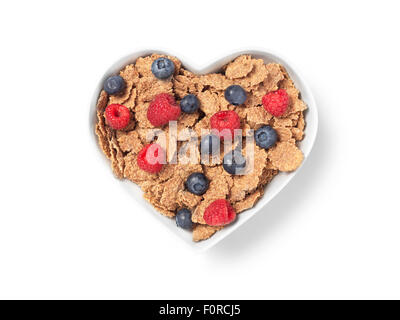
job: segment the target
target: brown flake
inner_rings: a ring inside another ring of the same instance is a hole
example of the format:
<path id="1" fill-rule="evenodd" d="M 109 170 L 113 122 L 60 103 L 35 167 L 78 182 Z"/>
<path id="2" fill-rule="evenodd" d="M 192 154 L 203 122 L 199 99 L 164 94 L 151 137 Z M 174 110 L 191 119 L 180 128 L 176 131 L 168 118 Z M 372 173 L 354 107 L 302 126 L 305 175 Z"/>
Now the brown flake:
<path id="1" fill-rule="evenodd" d="M 110 143 L 111 159 L 110 157 L 112 169 L 114 173 L 119 179 L 123 179 L 124 173 L 123 175 L 125 165 L 124 156 L 122 151 L 114 135 L 113 135 L 110 141 Z"/>
<path id="2" fill-rule="evenodd" d="M 268 153 L 268 157 L 271 161 L 274 166 L 279 170 L 285 172 L 292 171 L 298 168 L 302 162 L 304 157 L 302 152 L 296 145 L 289 142 L 279 142 L 274 148 L 270 149 Z"/>
<path id="3" fill-rule="evenodd" d="M 190 76 L 184 75 L 178 75 L 174 77 L 173 82 L 174 92 L 181 98 L 190 93 L 196 93 L 199 91 L 198 84 L 198 80 L 192 73 Z"/>
<path id="4" fill-rule="evenodd" d="M 195 226 L 193 230 L 193 241 L 197 242 L 203 240 L 205 240 L 209 238 L 213 235 L 218 231 L 222 229 L 224 227 L 219 227 L 204 225 L 199 224 Z"/>
<path id="5" fill-rule="evenodd" d="M 284 74 L 280 65 L 275 63 L 270 63 L 266 65 L 267 75 L 267 77 L 263 80 L 263 84 L 262 86 L 265 91 L 265 94 L 269 92 L 278 90 L 278 85 L 280 81 L 284 79 Z"/>
<path id="6" fill-rule="evenodd" d="M 182 207 L 186 207 L 187 208 L 192 209 L 200 202 L 202 197 L 200 196 L 195 195 L 189 192 L 184 190 L 180 190 L 177 195 L 177 200 L 178 204 Z"/>
<path id="7" fill-rule="evenodd" d="M 118 131 L 116 136 L 117 136 L 118 143 L 120 147 L 123 152 L 127 152 L 131 151 L 136 154 L 137 153 L 143 148 L 143 145 L 141 141 L 137 132 L 138 131 L 134 131 L 126 132 Z"/>
<path id="8" fill-rule="evenodd" d="M 218 95 L 209 91 L 204 91 L 206 92 L 200 92 L 197 96 L 200 102 L 200 108 L 205 114 L 212 115 L 217 112 L 220 111 L 220 106 L 219 99 Z"/>
<path id="9" fill-rule="evenodd" d="M 305 122 L 303 113 L 301 113 L 297 124 L 297 128 L 302 131 L 304 131 L 305 126 Z"/>
<path id="10" fill-rule="evenodd" d="M 137 93 L 137 89 L 135 88 L 134 87 L 131 91 L 130 97 L 125 101 L 123 105 L 125 106 L 132 111 L 136 110 L 135 109 Z"/>
<path id="11" fill-rule="evenodd" d="M 263 194 L 262 190 L 258 190 L 253 193 L 249 195 L 243 200 L 235 203 L 234 206 L 236 213 L 239 213 L 247 209 L 252 208 L 255 204 L 261 197 Z"/>
<path id="12" fill-rule="evenodd" d="M 274 127 L 278 135 L 279 139 L 279 141 L 289 141 L 292 137 L 292 132 L 290 128 L 284 127 Z"/>
<path id="13" fill-rule="evenodd" d="M 229 63 L 225 71 L 225 74 L 228 79 L 231 79 L 242 78 L 248 75 L 253 69 L 254 65 L 252 62 L 251 56 L 249 55 L 242 55 L 235 59 L 233 62 Z"/>
<path id="14" fill-rule="evenodd" d="M 102 129 L 102 127 L 100 123 L 99 123 L 96 125 L 95 132 L 98 137 L 98 139 L 99 145 L 101 149 L 106 156 L 106 157 L 110 159 L 111 158 L 111 154 L 109 141 L 105 134 L 103 134 Z"/>
<path id="15" fill-rule="evenodd" d="M 274 117 L 273 120 L 274 118 L 273 124 L 274 122 L 274 127 L 291 127 L 293 123 L 291 119 L 289 118 L 280 118 Z"/>
<path id="16" fill-rule="evenodd" d="M 179 191 L 183 190 L 183 182 L 182 178 L 178 175 L 175 175 L 164 183 L 164 189 L 160 200 L 160 204 L 167 209 L 171 211 L 177 210 L 176 209 L 178 205 L 177 200 L 177 195 Z"/>
<path id="17" fill-rule="evenodd" d="M 103 112 L 105 109 L 107 105 L 108 101 L 108 94 L 103 90 L 102 90 L 99 96 L 96 107 L 97 110 Z"/>
<path id="18" fill-rule="evenodd" d="M 108 137 L 108 131 L 107 131 L 105 126 L 106 126 L 104 115 L 104 111 L 108 101 L 108 97 L 107 93 L 103 90 L 102 90 L 99 97 L 96 108 L 97 119 L 98 121 L 95 127 L 95 132 L 98 138 L 99 145 L 101 149 L 106 156 L 106 157 L 110 159 L 111 157 L 110 143 Z"/>
<path id="19" fill-rule="evenodd" d="M 176 165 L 172 164 L 166 164 L 158 174 L 159 182 L 163 182 L 171 178 L 175 173 L 176 169 Z"/>
<path id="20" fill-rule="evenodd" d="M 253 68 L 251 72 L 245 78 L 241 79 L 237 79 L 235 80 L 235 84 L 239 84 L 240 85 L 244 88 L 250 89 L 251 86 L 254 86 L 264 81 L 264 80 L 267 76 L 268 72 L 264 63 L 262 59 L 252 59 Z"/>
<path id="21" fill-rule="evenodd" d="M 152 76 L 149 76 L 140 78 L 137 87 L 138 103 L 144 102 L 148 102 L 152 101 L 154 97 L 158 94 L 163 93 L 172 93 L 172 82 L 167 80 L 160 80 Z"/>
<path id="22" fill-rule="evenodd" d="M 200 137 L 202 133 L 202 130 L 205 130 L 210 129 L 210 123 L 209 121 L 211 116 L 207 116 L 198 121 L 197 123 L 194 127 L 196 134 Z"/>
<path id="23" fill-rule="evenodd" d="M 149 103 L 139 103 L 136 107 L 135 117 L 139 127 L 142 128 L 154 128 L 154 127 L 150 122 L 147 117 L 147 112 L 149 105 Z M 146 132 L 141 132 L 144 133 Z"/>
<path id="24" fill-rule="evenodd" d="M 291 130 L 292 134 L 296 141 L 298 141 L 302 140 L 304 136 L 304 132 L 298 128 L 294 127 L 295 128 L 291 128 Z"/>
<path id="25" fill-rule="evenodd" d="M 206 74 L 208 75 L 203 75 L 199 77 L 199 83 L 203 85 L 204 86 L 209 86 L 215 90 L 224 90 L 229 86 L 233 84 L 233 80 L 227 79 L 224 75 L 220 74 Z"/>
<path id="26" fill-rule="evenodd" d="M 255 128 L 258 125 L 268 125 L 272 117 L 263 107 L 253 107 L 249 108 L 246 108 L 246 117 L 247 121 L 251 128 Z"/>
<path id="27" fill-rule="evenodd" d="M 178 120 L 178 132 L 185 129 L 192 127 L 195 125 L 199 117 L 199 113 L 195 112 L 197 113 L 189 114 L 185 113 L 181 113 L 180 117 Z"/>

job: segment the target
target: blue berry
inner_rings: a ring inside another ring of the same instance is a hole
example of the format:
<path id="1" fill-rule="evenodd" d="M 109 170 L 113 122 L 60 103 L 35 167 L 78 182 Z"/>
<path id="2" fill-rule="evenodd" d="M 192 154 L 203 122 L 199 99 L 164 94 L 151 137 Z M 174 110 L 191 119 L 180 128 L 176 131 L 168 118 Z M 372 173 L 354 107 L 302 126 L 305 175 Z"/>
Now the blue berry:
<path id="1" fill-rule="evenodd" d="M 204 174 L 200 173 L 192 173 L 187 179 L 185 183 L 187 190 L 192 193 L 197 195 L 201 195 L 205 193 L 207 190 L 209 186 L 209 181 Z"/>
<path id="2" fill-rule="evenodd" d="M 212 156 L 219 154 L 220 139 L 217 135 L 209 134 L 203 137 L 202 137 L 200 145 L 201 155 L 214 155 Z"/>
<path id="3" fill-rule="evenodd" d="M 174 72 L 175 68 L 174 64 L 170 59 L 162 57 L 157 59 L 152 63 L 151 70 L 155 77 L 159 79 L 166 79 L 170 77 Z"/>
<path id="4" fill-rule="evenodd" d="M 271 127 L 269 126 L 264 126 L 262 127 L 261 127 L 255 131 L 255 141 L 258 146 L 267 150 L 275 144 L 278 138 L 276 131 Z"/>
<path id="5" fill-rule="evenodd" d="M 230 104 L 235 105 L 240 105 L 244 103 L 246 101 L 247 95 L 245 91 L 241 86 L 237 85 L 232 85 L 227 88 L 226 89 L 224 94 L 226 99 Z"/>
<path id="6" fill-rule="evenodd" d="M 184 229 L 188 229 L 188 230 L 192 229 L 193 224 L 191 219 L 192 215 L 191 211 L 185 208 L 178 210 L 175 217 L 177 226 L 182 228 Z"/>
<path id="7" fill-rule="evenodd" d="M 180 103 L 180 107 L 183 112 L 191 114 L 197 111 L 199 107 L 200 104 L 198 99 L 195 95 L 191 94 L 188 94 L 182 99 Z"/>
<path id="8" fill-rule="evenodd" d="M 239 174 L 243 172 L 246 166 L 246 160 L 243 156 L 240 151 L 236 150 L 235 150 L 226 154 L 223 159 L 223 167 L 228 173 L 233 174 Z"/>
<path id="9" fill-rule="evenodd" d="M 113 95 L 121 92 L 125 87 L 125 82 L 123 78 L 121 76 L 117 75 L 116 76 L 112 76 L 106 79 L 104 83 L 104 89 L 108 94 Z"/>

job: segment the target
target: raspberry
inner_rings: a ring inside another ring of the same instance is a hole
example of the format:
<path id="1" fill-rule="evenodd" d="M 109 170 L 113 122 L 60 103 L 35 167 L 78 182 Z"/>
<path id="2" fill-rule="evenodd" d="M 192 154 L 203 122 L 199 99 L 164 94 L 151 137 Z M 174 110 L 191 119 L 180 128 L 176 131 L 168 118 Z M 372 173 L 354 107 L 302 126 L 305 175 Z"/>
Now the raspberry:
<path id="1" fill-rule="evenodd" d="M 238 115 L 235 111 L 221 111 L 214 114 L 210 119 L 211 128 L 216 130 L 219 137 L 223 139 L 226 138 L 233 138 L 234 134 L 234 129 L 240 129 L 240 119 Z"/>
<path id="2" fill-rule="evenodd" d="M 228 224 L 235 220 L 236 216 L 236 213 L 228 201 L 224 199 L 219 199 L 212 202 L 206 209 L 203 216 L 205 221 L 208 225 L 215 226 L 220 226 Z"/>
<path id="3" fill-rule="evenodd" d="M 279 117 L 283 115 L 287 109 L 287 108 L 289 104 L 289 97 L 287 93 L 284 89 L 280 89 L 278 90 L 273 92 L 269 92 L 269 93 L 263 96 L 262 101 L 263 104 L 266 111 L 267 111 L 271 114 L 276 117 Z"/>
<path id="4" fill-rule="evenodd" d="M 162 168 L 166 158 L 165 153 L 161 146 L 157 144 L 153 143 L 154 144 L 149 144 L 144 147 L 139 153 L 137 157 L 137 163 L 140 168 L 145 171 L 151 173 L 155 173 L 160 172 Z"/>
<path id="5" fill-rule="evenodd" d="M 147 112 L 147 117 L 151 124 L 157 127 L 165 124 L 171 121 L 176 120 L 179 118 L 181 111 L 180 107 L 177 104 L 173 96 L 167 93 L 162 93 L 157 95 L 156 95 L 152 102 L 151 102 Z"/>
<path id="6" fill-rule="evenodd" d="M 118 104 L 110 104 L 105 110 L 105 117 L 108 125 L 113 128 L 113 129 L 118 130 L 125 128 L 129 123 L 130 119 L 130 112 L 128 108 L 122 105 Z"/>

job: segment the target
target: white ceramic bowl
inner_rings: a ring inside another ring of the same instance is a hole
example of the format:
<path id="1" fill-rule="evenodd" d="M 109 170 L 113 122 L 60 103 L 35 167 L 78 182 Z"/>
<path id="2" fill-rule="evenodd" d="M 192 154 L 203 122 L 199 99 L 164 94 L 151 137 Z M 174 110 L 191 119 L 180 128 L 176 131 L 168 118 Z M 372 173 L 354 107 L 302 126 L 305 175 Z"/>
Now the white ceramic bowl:
<path id="1" fill-rule="evenodd" d="M 306 160 L 312 148 L 317 134 L 318 122 L 317 108 L 313 97 L 311 91 L 298 72 L 294 70 L 293 66 L 279 56 L 263 50 L 245 50 L 233 53 L 211 62 L 208 66 L 203 67 L 197 66 L 188 59 L 183 58 L 182 55 L 158 50 L 146 50 L 133 53 L 121 59 L 115 63 L 107 70 L 97 86 L 92 99 L 90 109 L 90 133 L 93 137 L 93 141 L 96 148 L 98 150 L 99 160 L 104 163 L 104 170 L 111 170 L 110 163 L 100 150 L 95 133 L 96 115 L 96 104 L 105 79 L 111 75 L 116 74 L 125 66 L 134 62 L 139 57 L 148 55 L 152 53 L 166 54 L 174 56 L 181 60 L 184 67 L 193 73 L 202 74 L 210 73 L 218 71 L 226 64 L 241 54 L 250 54 L 254 57 L 263 59 L 267 63 L 274 62 L 282 64 L 286 69 L 298 89 L 300 90 L 303 101 L 307 104 L 308 108 L 305 115 L 306 124 L 305 135 L 304 139 L 299 144 L 305 158 L 303 164 Z M 239 214 L 236 222 L 231 225 L 224 228 L 209 239 L 196 243 L 192 241 L 192 233 L 177 227 L 174 220 L 163 216 L 154 209 L 147 201 L 143 199 L 141 189 L 135 184 L 127 180 L 120 181 L 116 179 L 116 183 L 126 190 L 142 205 L 142 209 L 147 211 L 156 217 L 163 223 L 173 232 L 179 236 L 194 249 L 203 251 L 213 246 L 245 223 L 258 212 L 263 208 L 285 187 L 301 168 L 300 166 L 296 171 L 289 173 L 279 173 L 266 188 L 268 188 L 264 195 L 254 207 Z M 116 187 L 110 184 L 110 188 Z"/>

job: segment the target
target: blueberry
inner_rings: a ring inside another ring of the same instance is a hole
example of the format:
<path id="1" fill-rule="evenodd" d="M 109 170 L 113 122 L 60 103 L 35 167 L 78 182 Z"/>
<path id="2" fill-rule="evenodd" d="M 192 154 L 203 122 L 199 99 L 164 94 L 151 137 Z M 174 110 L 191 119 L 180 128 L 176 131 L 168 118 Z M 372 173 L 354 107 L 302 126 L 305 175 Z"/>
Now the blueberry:
<path id="1" fill-rule="evenodd" d="M 246 101 L 247 95 L 245 91 L 241 86 L 237 85 L 232 85 L 227 88 L 226 89 L 224 94 L 226 99 L 230 104 L 235 105 L 240 105 L 244 103 Z"/>
<path id="2" fill-rule="evenodd" d="M 220 138 L 215 135 L 211 134 L 205 135 L 207 136 L 202 137 L 200 145 L 201 155 L 215 155 L 219 154 Z"/>
<path id="3" fill-rule="evenodd" d="M 157 59 L 152 63 L 151 70 L 155 77 L 159 79 L 166 79 L 170 77 L 174 72 L 175 68 L 174 64 L 170 59 L 162 57 Z"/>
<path id="4" fill-rule="evenodd" d="M 243 172 L 245 167 L 246 167 L 246 160 L 243 156 L 240 151 L 236 150 L 235 150 L 226 154 L 223 159 L 223 167 L 228 173 L 233 174 L 239 174 Z"/>
<path id="5" fill-rule="evenodd" d="M 191 211 L 185 208 L 178 210 L 175 217 L 177 226 L 182 228 L 185 229 L 192 229 L 192 221 L 191 219 L 192 215 Z"/>
<path id="6" fill-rule="evenodd" d="M 125 87 L 125 82 L 123 78 L 121 76 L 117 75 L 116 76 L 112 76 L 106 79 L 104 83 L 104 89 L 108 94 L 113 95 L 121 92 Z"/>
<path id="7" fill-rule="evenodd" d="M 194 95 L 192 94 L 188 94 L 182 99 L 180 103 L 180 107 L 183 112 L 191 114 L 197 111 L 199 107 L 199 102 L 198 98 Z"/>
<path id="8" fill-rule="evenodd" d="M 187 190 L 192 193 L 197 195 L 201 195 L 205 193 L 207 190 L 209 185 L 209 181 L 204 174 L 200 173 L 192 173 L 187 179 L 185 183 Z"/>
<path id="9" fill-rule="evenodd" d="M 273 146 L 276 142 L 278 137 L 276 132 L 272 127 L 268 126 L 264 126 L 262 127 L 261 127 L 255 131 L 255 141 L 258 146 L 267 150 L 268 149 Z"/>

